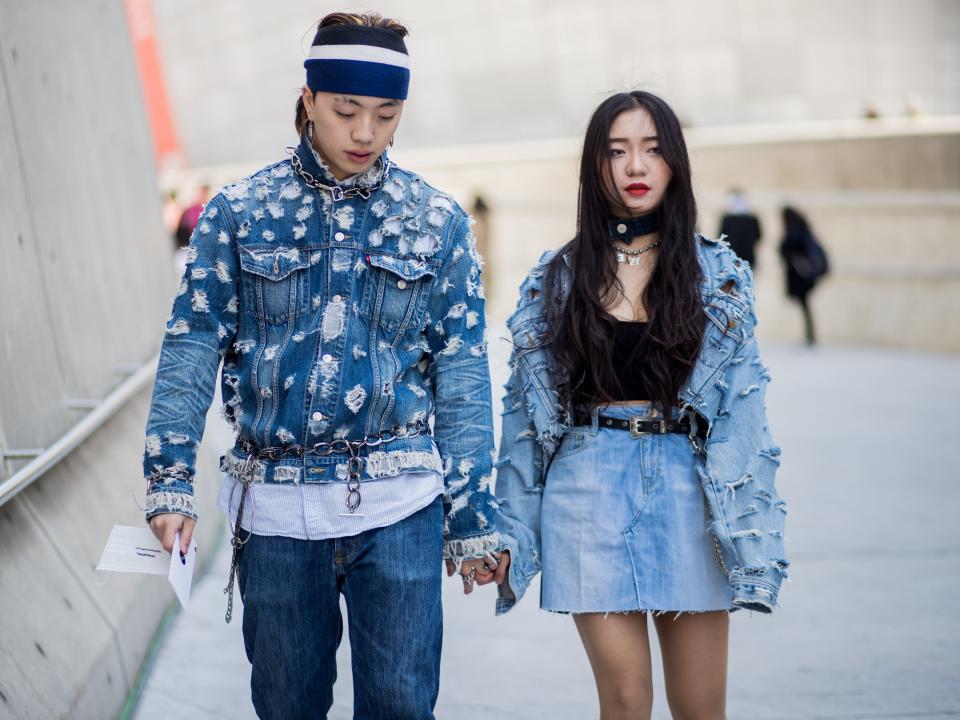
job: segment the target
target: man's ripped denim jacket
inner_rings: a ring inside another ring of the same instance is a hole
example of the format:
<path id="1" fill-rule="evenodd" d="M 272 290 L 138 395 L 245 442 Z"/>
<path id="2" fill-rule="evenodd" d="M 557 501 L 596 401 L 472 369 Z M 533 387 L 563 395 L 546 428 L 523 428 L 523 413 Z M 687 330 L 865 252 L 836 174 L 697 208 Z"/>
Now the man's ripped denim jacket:
<path id="1" fill-rule="evenodd" d="M 187 265 L 166 326 L 146 432 L 144 474 L 148 481 L 147 516 L 174 511 L 195 518 L 193 483 L 195 458 L 221 360 L 223 415 L 234 428 L 238 443 L 221 458 L 221 468 L 257 482 L 285 484 L 345 482 L 348 476 L 347 454 L 248 461 L 240 440 L 259 448 L 370 438 L 389 433 L 400 436 L 395 441 L 361 450 L 363 479 L 385 478 L 409 471 L 437 470 L 445 475 L 445 556 L 458 562 L 498 548 L 491 490 L 493 438 L 481 267 L 468 217 L 456 202 L 414 174 L 389 164 L 386 153 L 348 188 L 341 188 L 305 140 L 292 156 L 221 190 L 204 208 L 188 248 Z"/>
<path id="2" fill-rule="evenodd" d="M 680 395 L 683 409 L 709 428 L 705 442 L 690 431 L 695 460 L 710 515 L 718 562 L 731 586 L 733 607 L 772 612 L 789 563 L 784 554 L 783 532 L 786 507 L 774 488 L 774 476 L 780 462 L 780 450 L 773 442 L 766 420 L 765 389 L 771 376 L 759 357 L 756 339 L 752 272 L 724 242 L 698 236 L 698 251 L 704 275 L 702 295 L 707 318 L 705 335 L 697 363 Z M 518 601 L 540 568 L 540 509 L 547 468 L 563 436 L 571 408 L 560 408 L 549 347 L 543 347 L 544 325 L 543 273 L 555 250 L 545 254 L 521 284 L 519 305 L 507 321 L 514 346 L 510 362 L 511 374 L 507 383 L 495 490 L 499 506 L 495 519 L 511 558 L 508 581 L 500 587 L 496 613 L 506 612 Z M 561 284 L 561 303 L 569 290 L 568 263 Z"/>

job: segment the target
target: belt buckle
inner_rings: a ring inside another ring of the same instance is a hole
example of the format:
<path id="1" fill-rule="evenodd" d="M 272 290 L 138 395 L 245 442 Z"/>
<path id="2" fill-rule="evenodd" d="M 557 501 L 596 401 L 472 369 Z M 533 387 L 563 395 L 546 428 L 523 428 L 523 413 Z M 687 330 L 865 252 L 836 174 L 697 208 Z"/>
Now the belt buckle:
<path id="1" fill-rule="evenodd" d="M 632 438 L 638 438 L 644 435 L 649 435 L 650 432 L 640 430 L 640 422 L 645 419 L 643 416 L 636 416 L 636 415 L 629 418 L 630 433 Z"/>
<path id="2" fill-rule="evenodd" d="M 645 435 L 650 435 L 655 433 L 666 434 L 666 422 L 665 418 L 654 419 L 643 416 L 631 416 L 629 420 L 630 432 L 632 438 L 638 438 Z M 655 431 L 644 431 L 640 430 L 640 421 L 658 422 L 660 428 Z"/>

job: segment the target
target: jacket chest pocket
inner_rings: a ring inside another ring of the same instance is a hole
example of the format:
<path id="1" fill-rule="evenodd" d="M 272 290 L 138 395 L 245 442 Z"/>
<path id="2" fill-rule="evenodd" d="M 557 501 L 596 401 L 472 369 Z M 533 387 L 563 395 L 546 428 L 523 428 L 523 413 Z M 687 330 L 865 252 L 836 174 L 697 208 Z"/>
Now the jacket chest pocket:
<path id="1" fill-rule="evenodd" d="M 258 245 L 240 247 L 240 260 L 243 301 L 246 313 L 258 319 L 273 323 L 283 323 L 309 311 L 309 282 L 308 278 L 309 254 L 305 249 L 280 246 Z"/>
<path id="2" fill-rule="evenodd" d="M 704 309 L 707 316 L 707 321 L 701 353 L 701 359 L 707 366 L 715 368 L 721 366 L 729 360 L 731 355 L 742 345 L 748 334 L 750 320 L 747 315 L 745 305 L 738 299 L 718 290 L 706 298 Z"/>
<path id="3" fill-rule="evenodd" d="M 369 266 L 361 312 L 371 323 L 378 323 L 383 329 L 391 334 L 401 333 L 412 327 L 419 328 L 422 324 L 436 271 L 435 267 L 428 262 L 414 258 L 404 258 L 387 255 L 370 255 Z"/>

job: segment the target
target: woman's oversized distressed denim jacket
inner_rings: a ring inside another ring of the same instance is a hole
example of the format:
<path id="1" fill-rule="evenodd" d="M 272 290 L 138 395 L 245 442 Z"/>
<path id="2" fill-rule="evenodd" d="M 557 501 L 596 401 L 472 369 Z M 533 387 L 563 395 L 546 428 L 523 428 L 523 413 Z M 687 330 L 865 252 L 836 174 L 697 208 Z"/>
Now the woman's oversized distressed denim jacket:
<path id="1" fill-rule="evenodd" d="M 699 236 L 698 249 L 704 276 L 702 294 L 708 320 L 701 352 L 689 380 L 679 395 L 684 408 L 710 427 L 705 444 L 692 435 L 696 464 L 710 513 L 718 560 L 730 583 L 734 607 L 772 612 L 788 565 L 784 552 L 783 531 L 786 509 L 773 484 L 781 453 L 768 431 L 765 408 L 765 388 L 771 376 L 759 357 L 756 340 L 752 272 L 724 242 Z M 496 486 L 499 508 L 495 516 L 504 547 L 512 552 L 508 581 L 500 587 L 496 613 L 504 613 L 516 603 L 540 568 L 540 508 L 547 468 L 565 430 L 564 422 L 569 413 L 560 408 L 549 349 L 540 347 L 544 331 L 543 274 L 555 251 L 546 253 L 521 285 L 519 305 L 508 321 L 514 346 L 506 391 Z M 569 269 L 561 283 L 564 298 L 569 288 Z"/>
<path id="2" fill-rule="evenodd" d="M 166 327 L 146 431 L 144 472 L 148 482 L 147 517 L 170 511 L 196 518 L 193 497 L 194 464 L 221 359 L 223 414 L 238 435 L 260 448 L 398 433 L 396 441 L 362 450 L 364 479 L 391 477 L 406 471 L 442 470 L 445 477 L 445 555 L 454 560 L 478 556 L 498 546 L 491 491 L 493 440 L 481 266 L 468 216 L 455 202 L 412 173 L 388 164 L 386 154 L 366 173 L 353 179 L 362 195 L 316 190 L 296 172 L 290 159 L 272 165 L 224 189 L 207 204 L 192 237 L 185 272 Z M 246 462 L 247 455 L 237 445 L 221 458 L 221 468 L 265 483 L 325 483 L 347 479 L 347 454 Z M 304 170 L 325 185 L 338 185 L 305 141 L 295 150 Z M 433 417 L 433 433 L 413 434 Z"/>

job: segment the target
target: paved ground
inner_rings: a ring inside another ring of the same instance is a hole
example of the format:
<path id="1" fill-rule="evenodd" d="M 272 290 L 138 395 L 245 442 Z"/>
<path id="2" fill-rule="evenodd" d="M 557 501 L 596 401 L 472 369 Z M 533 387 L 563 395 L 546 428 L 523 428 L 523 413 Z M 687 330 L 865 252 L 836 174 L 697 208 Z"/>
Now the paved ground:
<path id="1" fill-rule="evenodd" d="M 874 350 L 769 348 L 765 357 L 775 376 L 768 398 L 772 429 L 784 452 L 778 488 L 789 504 L 787 539 L 793 574 L 774 617 L 736 612 L 733 617 L 728 715 L 739 720 L 820 718 L 829 719 L 955 718 L 960 716 L 960 615 L 955 611 L 960 593 L 960 538 L 957 533 L 960 481 L 956 460 L 960 444 L 960 358 Z M 592 677 L 571 620 L 537 610 L 537 589 L 507 617 L 493 618 L 491 588 L 465 599 L 453 579 L 445 584 L 445 643 L 438 717 L 465 720 L 496 718 L 579 720 L 598 716 Z M 139 704 L 136 720 L 183 717 L 199 720 L 253 718 L 238 613 L 229 627 L 223 623 L 223 585 L 229 558 L 224 547 L 196 588 L 190 612 L 177 617 L 165 638 Z M 331 720 L 352 717 L 348 646 L 339 653 L 340 673 Z M 668 718 L 658 664 L 654 718 Z M 493 373 L 498 380 L 504 376 L 502 343 L 497 343 Z M 488 689 L 498 690 L 496 698 L 483 700 Z"/>

